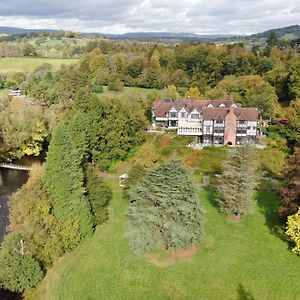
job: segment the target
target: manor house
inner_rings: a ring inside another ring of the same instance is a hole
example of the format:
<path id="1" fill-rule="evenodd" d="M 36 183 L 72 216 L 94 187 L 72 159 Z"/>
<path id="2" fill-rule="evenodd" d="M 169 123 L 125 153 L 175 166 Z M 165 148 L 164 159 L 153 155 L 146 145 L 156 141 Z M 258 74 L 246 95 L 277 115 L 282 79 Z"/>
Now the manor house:
<path id="1" fill-rule="evenodd" d="M 199 138 L 199 142 L 205 145 L 211 145 L 215 144 L 224 145 L 235 145 L 247 143 L 255 143 L 257 138 L 258 124 L 258 112 L 257 108 L 245 108 L 231 100 L 198 100 L 192 99 L 176 100 L 168 98 L 154 101 L 152 108 L 152 115 L 153 127 L 163 127 L 170 130 L 176 130 L 178 135 L 195 136 Z"/>

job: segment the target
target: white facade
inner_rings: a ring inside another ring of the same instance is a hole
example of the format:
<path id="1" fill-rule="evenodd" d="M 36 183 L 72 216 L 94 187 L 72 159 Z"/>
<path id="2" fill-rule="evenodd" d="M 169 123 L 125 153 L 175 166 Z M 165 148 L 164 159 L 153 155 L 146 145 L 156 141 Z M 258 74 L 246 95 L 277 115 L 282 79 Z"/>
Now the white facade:
<path id="1" fill-rule="evenodd" d="M 245 109 L 239 107 L 235 104 L 231 103 L 229 107 L 223 103 L 213 106 L 210 102 L 204 106 L 195 106 L 189 110 L 187 105 L 178 106 L 172 104 L 166 109 L 159 112 L 159 117 L 155 117 L 155 109 L 153 109 L 153 124 L 155 125 L 159 124 L 169 130 L 177 130 L 177 135 L 197 136 L 204 145 L 210 145 L 214 144 L 218 145 L 228 143 L 228 134 L 234 135 L 231 139 L 230 144 L 242 144 L 248 142 L 256 142 L 257 129 L 258 123 L 257 121 L 242 120 L 248 118 L 253 120 L 257 117 L 253 116 L 253 108 Z M 229 111 L 235 114 L 235 117 L 228 121 Z M 211 111 L 206 108 L 214 108 L 214 111 Z M 203 113 L 206 120 L 203 120 Z M 249 115 L 249 109 L 252 110 Z M 228 110 L 224 110 L 225 106 Z"/>
<path id="2" fill-rule="evenodd" d="M 202 135 L 202 117 L 201 112 L 195 109 L 191 112 L 188 112 L 185 108 L 181 108 L 178 113 L 178 129 L 177 131 L 178 135 L 186 135 L 197 136 Z"/>

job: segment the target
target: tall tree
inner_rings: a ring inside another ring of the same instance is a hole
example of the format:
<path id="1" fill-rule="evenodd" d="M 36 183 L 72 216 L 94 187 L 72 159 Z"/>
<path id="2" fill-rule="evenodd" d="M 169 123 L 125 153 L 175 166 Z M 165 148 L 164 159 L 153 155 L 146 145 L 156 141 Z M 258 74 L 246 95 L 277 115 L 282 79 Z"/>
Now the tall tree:
<path id="1" fill-rule="evenodd" d="M 91 166 L 88 166 L 86 170 L 85 169 L 86 182 L 87 196 L 89 200 L 94 218 L 94 225 L 98 225 L 104 223 L 108 218 L 108 211 L 107 207 L 112 198 L 112 192 L 110 187 L 105 183 L 103 179 L 95 173 Z"/>
<path id="2" fill-rule="evenodd" d="M 202 210 L 200 206 L 193 186 L 186 171 L 176 162 L 172 161 L 150 171 L 139 184 L 135 185 L 130 194 L 130 205 L 128 212 L 129 222 L 127 228 L 127 234 L 132 244 L 133 249 L 137 251 L 153 250 L 160 247 L 164 247 L 168 250 L 176 250 L 182 248 L 189 247 L 200 240 L 202 233 Z"/>
<path id="3" fill-rule="evenodd" d="M 221 212 L 240 216 L 244 215 L 247 211 L 252 201 L 252 196 L 254 188 L 256 184 L 256 172 L 255 174 L 253 151 L 250 146 L 245 146 L 233 150 L 225 164 L 225 170 L 219 177 L 219 184 L 218 189 L 220 196 L 218 200 Z"/>
<path id="4" fill-rule="evenodd" d="M 53 214 L 60 220 L 69 220 L 71 229 L 72 228 L 79 226 L 80 237 L 83 238 L 87 235 L 92 232 L 93 219 L 89 202 L 85 194 L 86 192 L 84 185 L 84 175 L 82 167 L 83 155 L 82 149 L 79 148 L 69 129 L 67 124 L 61 123 L 57 128 L 54 133 L 49 149 L 44 179 L 44 183 L 46 190 L 51 198 L 53 199 Z"/>

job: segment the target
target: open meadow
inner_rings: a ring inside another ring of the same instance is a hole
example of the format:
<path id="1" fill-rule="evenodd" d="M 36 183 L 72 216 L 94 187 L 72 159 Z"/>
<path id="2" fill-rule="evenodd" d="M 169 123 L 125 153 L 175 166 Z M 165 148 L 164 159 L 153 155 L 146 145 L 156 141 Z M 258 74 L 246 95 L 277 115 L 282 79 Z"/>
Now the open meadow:
<path id="1" fill-rule="evenodd" d="M 195 248 L 175 254 L 167 254 L 161 251 L 145 255 L 133 253 L 124 233 L 127 220 L 126 214 L 128 203 L 122 196 L 122 191 L 118 183 L 118 176 L 126 170 L 127 166 L 115 174 L 103 173 L 113 192 L 113 199 L 109 206 L 110 217 L 107 223 L 97 227 L 95 233 L 72 253 L 68 254 L 51 269 L 35 291 L 28 294 L 26 299 L 60 300 L 135 299 L 234 299 L 299 299 L 300 295 L 299 279 L 300 273 L 300 258 L 291 253 L 289 245 L 276 230 L 279 221 L 275 211 L 278 204 L 276 193 L 262 189 L 255 193 L 253 208 L 249 215 L 237 222 L 219 213 L 213 189 L 201 187 L 198 177 L 192 174 L 199 196 L 199 200 L 205 211 L 204 235 L 202 241 Z M 175 139 L 177 144 L 165 146 L 161 153 L 168 156 L 174 151 L 181 156 L 189 157 L 193 152 L 181 146 L 186 140 Z M 208 166 L 202 166 L 208 170 Z"/>
<path id="2" fill-rule="evenodd" d="M 27 57 L 3 57 L 5 58 L 0 58 L 0 73 L 7 73 L 24 72 L 26 73 L 31 72 L 36 68 L 41 65 L 45 63 L 51 64 L 54 70 L 57 70 L 62 64 L 69 65 L 78 62 L 78 59 L 63 59 L 49 58 Z"/>

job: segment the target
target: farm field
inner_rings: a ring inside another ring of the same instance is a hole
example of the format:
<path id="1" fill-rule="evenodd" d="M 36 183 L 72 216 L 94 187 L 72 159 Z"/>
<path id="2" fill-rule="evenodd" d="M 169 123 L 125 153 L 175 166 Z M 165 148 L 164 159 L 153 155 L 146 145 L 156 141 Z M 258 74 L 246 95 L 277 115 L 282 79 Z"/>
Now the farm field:
<path id="1" fill-rule="evenodd" d="M 278 222 L 274 211 L 278 200 L 275 193 L 263 191 L 257 191 L 255 205 L 252 213 L 240 222 L 229 221 L 227 217 L 219 213 L 215 204 L 212 190 L 199 189 L 199 198 L 205 210 L 205 223 L 204 236 L 195 255 L 188 257 L 181 258 L 170 256 L 150 260 L 144 256 L 135 254 L 131 251 L 129 243 L 124 236 L 127 203 L 122 198 L 122 192 L 117 179 L 110 175 L 108 180 L 114 191 L 114 197 L 110 207 L 110 218 L 107 223 L 97 228 L 95 234 L 71 254 L 65 256 L 48 274 L 33 294 L 28 295 L 27 299 L 63 300 L 104 299 L 227 299 L 299 299 L 300 295 L 299 279 L 300 275 L 300 262 L 298 257 L 290 252 L 287 243 L 271 233 L 272 227 Z"/>
<path id="2" fill-rule="evenodd" d="M 48 63 L 52 65 L 54 70 L 58 69 L 62 64 L 68 65 L 76 63 L 79 59 L 63 59 L 49 58 L 27 57 L 6 57 L 4 58 L 0 58 L 0 73 L 21 72 L 31 72 L 36 68 L 41 65 L 45 63 Z"/>

